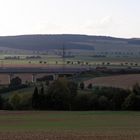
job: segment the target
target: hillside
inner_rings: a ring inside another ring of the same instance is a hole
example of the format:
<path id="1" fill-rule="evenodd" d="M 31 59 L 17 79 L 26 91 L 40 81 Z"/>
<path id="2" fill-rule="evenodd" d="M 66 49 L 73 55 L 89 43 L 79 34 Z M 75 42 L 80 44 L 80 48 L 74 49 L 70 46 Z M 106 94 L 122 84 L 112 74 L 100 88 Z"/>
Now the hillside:
<path id="1" fill-rule="evenodd" d="M 125 39 L 109 37 L 101 36 L 95 36 L 77 35 L 24 35 L 20 36 L 8 36 L 0 37 L 0 47 L 5 47 L 17 49 L 32 50 L 37 50 L 42 51 L 40 50 L 57 49 L 61 49 L 64 44 L 66 48 L 72 49 L 76 49 L 93 50 L 94 48 L 95 47 L 100 47 L 105 46 L 103 47 L 109 46 L 114 48 L 115 47 L 133 47 L 137 46 L 140 47 L 140 40 L 134 39 Z"/>
<path id="2" fill-rule="evenodd" d="M 62 55 L 63 47 L 65 50 L 65 54 L 68 56 L 80 56 L 84 55 L 85 56 L 106 57 L 128 57 L 132 58 L 133 57 L 140 57 L 140 39 L 134 38 L 130 39 L 116 38 L 104 36 L 97 36 L 77 35 L 67 34 L 64 34 L 60 35 L 31 35 L 11 36 L 6 36 L 0 37 L 0 54 L 39 54 Z"/>

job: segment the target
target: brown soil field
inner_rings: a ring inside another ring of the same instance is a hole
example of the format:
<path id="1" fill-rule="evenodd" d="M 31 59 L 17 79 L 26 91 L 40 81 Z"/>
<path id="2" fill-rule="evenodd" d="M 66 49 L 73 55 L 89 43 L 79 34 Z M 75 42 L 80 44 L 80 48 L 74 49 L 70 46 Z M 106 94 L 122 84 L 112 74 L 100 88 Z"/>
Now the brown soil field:
<path id="1" fill-rule="evenodd" d="M 32 132 L 26 131 L 28 132 L 0 132 L 0 140 L 138 140 L 140 139 L 140 135 L 136 133 L 134 136 L 130 135 L 129 133 L 124 135 L 120 134 L 111 134 L 97 133 L 85 132 L 87 133 L 80 132 L 82 133 L 74 132 L 43 132 L 44 131 L 36 132 Z"/>
<path id="2" fill-rule="evenodd" d="M 94 86 L 102 86 L 111 87 L 115 87 L 127 89 L 129 88 L 130 90 L 134 84 L 139 83 L 140 85 L 140 74 L 130 74 L 128 75 L 122 75 L 114 76 L 100 77 L 91 79 L 84 82 L 86 86 L 90 84 L 91 82 L 93 85 Z"/>

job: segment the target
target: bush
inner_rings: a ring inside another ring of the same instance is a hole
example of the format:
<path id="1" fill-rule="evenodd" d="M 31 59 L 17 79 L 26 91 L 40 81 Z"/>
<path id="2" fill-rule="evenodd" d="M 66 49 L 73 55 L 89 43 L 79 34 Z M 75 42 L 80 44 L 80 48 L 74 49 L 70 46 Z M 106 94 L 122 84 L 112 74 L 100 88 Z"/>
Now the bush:
<path id="1" fill-rule="evenodd" d="M 21 97 L 17 94 L 16 94 L 12 95 L 12 97 L 10 99 L 10 103 L 13 109 L 13 110 L 17 110 L 20 109 L 20 105 Z"/>

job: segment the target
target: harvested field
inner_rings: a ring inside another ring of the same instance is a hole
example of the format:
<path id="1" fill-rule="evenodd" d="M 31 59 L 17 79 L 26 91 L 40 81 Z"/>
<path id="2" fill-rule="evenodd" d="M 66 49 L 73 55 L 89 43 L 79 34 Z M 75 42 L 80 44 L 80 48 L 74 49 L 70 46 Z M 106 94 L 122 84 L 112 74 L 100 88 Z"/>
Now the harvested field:
<path id="1" fill-rule="evenodd" d="M 34 111 L 1 111 L 0 114 L 0 140 L 33 140 L 31 139 L 40 140 L 95 140 L 139 140 L 140 138 L 140 112 L 107 112 L 99 111 L 95 112 L 90 111 L 86 112 L 78 111 L 79 112 L 49 111 L 42 111 L 44 112 Z"/>
<path id="2" fill-rule="evenodd" d="M 90 84 L 91 82 L 93 85 L 94 86 L 104 86 L 111 87 L 115 87 L 127 89 L 129 88 L 130 90 L 134 84 L 139 83 L 140 85 L 140 74 L 130 74 L 128 75 L 122 75 L 114 76 L 100 77 L 85 81 L 85 84 L 86 86 Z"/>
<path id="3" fill-rule="evenodd" d="M 55 132 L 30 132 L 26 131 L 28 132 L 1 132 L 0 135 L 0 140 L 139 140 L 140 136 L 139 134 L 135 133 L 133 134 L 135 135 L 129 134 L 109 134 L 93 133 L 88 132 L 86 133 L 66 132 L 61 133 Z"/>

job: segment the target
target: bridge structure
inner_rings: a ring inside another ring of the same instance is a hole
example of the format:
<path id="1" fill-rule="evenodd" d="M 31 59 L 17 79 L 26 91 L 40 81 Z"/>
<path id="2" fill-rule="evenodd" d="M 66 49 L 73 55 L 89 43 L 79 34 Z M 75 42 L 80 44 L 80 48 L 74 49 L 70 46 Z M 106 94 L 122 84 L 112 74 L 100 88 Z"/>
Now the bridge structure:
<path id="1" fill-rule="evenodd" d="M 36 82 L 37 75 L 42 74 L 50 75 L 53 76 L 53 80 L 56 80 L 59 76 L 60 75 L 72 75 L 81 73 L 90 70 L 87 68 L 43 68 L 39 67 L 35 68 L 21 67 L 12 68 L 8 67 L 4 68 L 5 67 L 1 68 L 0 69 L 0 74 L 7 74 L 9 78 L 8 77 L 9 81 L 10 84 L 10 82 L 14 76 L 14 75 L 19 74 L 17 75 L 24 74 L 30 74 L 32 75 L 32 79 L 31 82 Z"/>

